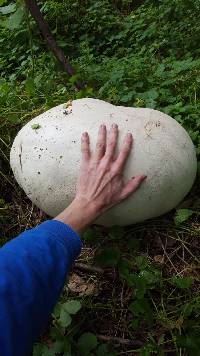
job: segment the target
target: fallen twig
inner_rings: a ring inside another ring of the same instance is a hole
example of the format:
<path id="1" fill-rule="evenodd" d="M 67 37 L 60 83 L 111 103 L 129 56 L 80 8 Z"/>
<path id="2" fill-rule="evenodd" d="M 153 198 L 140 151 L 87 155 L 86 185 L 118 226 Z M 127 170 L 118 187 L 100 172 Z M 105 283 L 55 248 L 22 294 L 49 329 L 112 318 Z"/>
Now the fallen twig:
<path id="1" fill-rule="evenodd" d="M 104 272 L 104 270 L 102 268 L 89 265 L 88 265 L 81 263 L 75 263 L 74 267 L 81 270 L 88 272 L 93 272 L 103 274 Z"/>
<path id="2" fill-rule="evenodd" d="M 25 3 L 32 16 L 35 20 L 37 24 L 37 25 L 48 44 L 51 50 L 64 69 L 70 76 L 74 76 L 76 74 L 74 69 L 70 64 L 64 54 L 62 50 L 58 45 L 51 32 L 48 24 L 44 18 L 41 12 L 36 0 L 35 1 L 31 0 L 25 0 Z M 75 85 L 78 89 L 82 89 L 86 86 L 78 80 L 76 80 Z"/>
<path id="3" fill-rule="evenodd" d="M 103 341 L 110 342 L 112 342 L 128 346 L 133 346 L 138 347 L 143 346 L 144 343 L 143 342 L 139 340 L 135 340 L 125 339 L 119 337 L 115 337 L 103 335 L 97 334 L 97 338 Z"/>

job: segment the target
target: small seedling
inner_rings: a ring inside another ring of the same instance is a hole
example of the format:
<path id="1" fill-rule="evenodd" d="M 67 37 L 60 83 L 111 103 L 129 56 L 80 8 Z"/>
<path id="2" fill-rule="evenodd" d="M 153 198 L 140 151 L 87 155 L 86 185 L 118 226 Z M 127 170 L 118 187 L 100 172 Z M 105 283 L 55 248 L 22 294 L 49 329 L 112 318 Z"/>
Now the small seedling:
<path id="1" fill-rule="evenodd" d="M 36 130 L 41 128 L 41 125 L 37 124 L 32 124 L 31 127 L 33 130 Z"/>

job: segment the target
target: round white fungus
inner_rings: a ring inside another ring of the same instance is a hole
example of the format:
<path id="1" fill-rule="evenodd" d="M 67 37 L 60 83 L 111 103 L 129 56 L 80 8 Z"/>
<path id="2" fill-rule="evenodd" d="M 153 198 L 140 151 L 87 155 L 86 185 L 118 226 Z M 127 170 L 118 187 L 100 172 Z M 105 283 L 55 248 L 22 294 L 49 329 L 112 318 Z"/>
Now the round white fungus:
<path id="1" fill-rule="evenodd" d="M 81 158 L 80 145 L 81 132 L 87 131 L 90 137 L 91 149 L 94 150 L 100 124 L 105 123 L 108 129 L 114 123 L 118 124 L 119 129 L 118 152 L 126 133 L 131 132 L 134 138 L 134 144 L 126 165 L 124 173 L 125 180 L 139 173 L 147 175 L 147 179 L 142 185 L 140 189 L 123 202 L 108 211 L 98 219 L 97 223 L 108 225 L 126 225 L 138 222 L 161 215 L 176 207 L 189 191 L 195 179 L 197 164 L 194 146 L 187 132 L 174 119 L 163 113 L 149 108 L 131 108 L 116 106 L 100 100 L 89 98 L 84 98 L 63 104 L 53 108 L 33 119 L 21 129 L 15 139 L 11 150 L 10 161 L 16 179 L 33 203 L 49 215 L 54 217 L 70 204 L 74 198 L 77 176 Z"/>

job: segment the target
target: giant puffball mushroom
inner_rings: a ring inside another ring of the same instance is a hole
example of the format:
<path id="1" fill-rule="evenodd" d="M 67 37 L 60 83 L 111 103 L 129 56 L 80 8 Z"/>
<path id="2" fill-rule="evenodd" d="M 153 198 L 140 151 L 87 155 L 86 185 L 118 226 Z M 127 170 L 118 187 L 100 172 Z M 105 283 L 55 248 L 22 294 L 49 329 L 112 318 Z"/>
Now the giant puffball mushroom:
<path id="1" fill-rule="evenodd" d="M 94 150 L 99 126 L 104 122 L 109 129 L 112 123 L 118 124 L 119 128 L 118 153 L 126 132 L 132 132 L 134 139 L 133 148 L 127 162 L 124 173 L 125 181 L 136 174 L 143 173 L 147 175 L 147 179 L 142 185 L 139 190 L 125 200 L 102 215 L 96 222 L 108 226 L 115 224 L 122 225 L 127 225 L 162 215 L 178 205 L 191 188 L 195 178 L 197 167 L 197 163 L 194 146 L 187 132 L 171 117 L 161 112 L 146 108 L 135 108 L 116 106 L 100 100 L 89 98 L 84 98 L 59 105 L 33 119 L 21 129 L 15 139 L 11 150 L 10 161 L 15 178 L 32 202 L 49 215 L 54 217 L 70 204 L 74 198 L 77 176 L 81 158 L 80 147 L 81 132 L 88 131 L 90 137 L 91 149 Z"/>

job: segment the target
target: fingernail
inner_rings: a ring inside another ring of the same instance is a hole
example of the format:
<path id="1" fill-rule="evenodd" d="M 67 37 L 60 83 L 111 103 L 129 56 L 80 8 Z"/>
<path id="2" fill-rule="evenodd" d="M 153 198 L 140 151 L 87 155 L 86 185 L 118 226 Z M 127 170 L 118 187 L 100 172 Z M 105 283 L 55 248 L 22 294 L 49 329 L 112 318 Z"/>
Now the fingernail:
<path id="1" fill-rule="evenodd" d="M 118 128 L 118 125 L 115 123 L 113 123 L 111 127 L 114 129 Z"/>
<path id="2" fill-rule="evenodd" d="M 127 134 L 127 138 L 132 139 L 132 135 L 133 134 L 129 133 Z"/>
<path id="3" fill-rule="evenodd" d="M 106 128 L 106 125 L 105 124 L 101 124 L 100 128 L 102 129 Z"/>
<path id="4" fill-rule="evenodd" d="M 85 131 L 83 134 L 84 137 L 87 137 L 88 135 L 87 131 L 86 133 Z"/>

